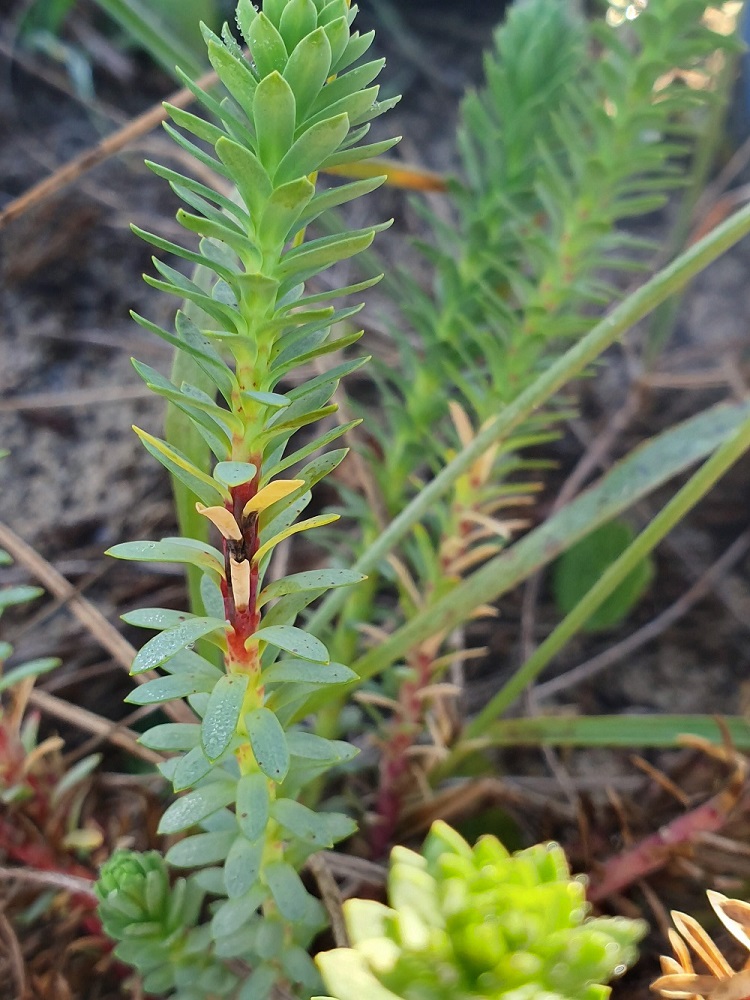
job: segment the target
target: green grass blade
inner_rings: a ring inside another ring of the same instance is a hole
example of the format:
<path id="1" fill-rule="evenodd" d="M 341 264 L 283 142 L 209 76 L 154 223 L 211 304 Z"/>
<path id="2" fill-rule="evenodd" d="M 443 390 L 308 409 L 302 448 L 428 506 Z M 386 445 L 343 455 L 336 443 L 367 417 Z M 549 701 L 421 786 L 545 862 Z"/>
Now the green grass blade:
<path id="1" fill-rule="evenodd" d="M 610 565 L 597 582 L 513 676 L 466 728 L 467 738 L 480 736 L 491 722 L 498 718 L 539 674 L 612 592 L 626 577 L 686 515 L 750 446 L 750 418 L 740 427 L 703 465 L 653 519 L 616 561 Z"/>
<path id="2" fill-rule="evenodd" d="M 365 574 L 374 570 L 381 561 L 428 511 L 439 498 L 448 492 L 458 478 L 496 441 L 507 437 L 567 383 L 582 372 L 594 359 L 638 322 L 686 284 L 750 231 L 750 206 L 746 206 L 720 225 L 613 309 L 585 336 L 554 363 L 526 390 L 481 431 L 403 510 L 387 527 L 352 568 Z M 338 592 L 328 597 L 308 623 L 308 628 L 317 634 L 331 621 L 346 600 L 345 594 Z"/>

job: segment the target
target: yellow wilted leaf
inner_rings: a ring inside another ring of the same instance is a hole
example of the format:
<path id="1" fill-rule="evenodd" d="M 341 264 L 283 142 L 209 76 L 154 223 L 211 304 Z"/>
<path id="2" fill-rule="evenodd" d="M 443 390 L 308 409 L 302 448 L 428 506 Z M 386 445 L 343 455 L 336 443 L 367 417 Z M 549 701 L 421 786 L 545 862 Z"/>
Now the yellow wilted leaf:
<path id="1" fill-rule="evenodd" d="M 304 480 L 276 480 L 269 483 L 247 502 L 243 510 L 243 515 L 247 516 L 250 512 L 262 511 L 289 495 L 304 484 Z"/>
<path id="2" fill-rule="evenodd" d="M 238 541 L 242 540 L 242 534 L 231 512 L 224 507 L 218 506 L 207 507 L 199 502 L 195 504 L 198 513 L 208 518 L 218 529 L 224 538 Z"/>

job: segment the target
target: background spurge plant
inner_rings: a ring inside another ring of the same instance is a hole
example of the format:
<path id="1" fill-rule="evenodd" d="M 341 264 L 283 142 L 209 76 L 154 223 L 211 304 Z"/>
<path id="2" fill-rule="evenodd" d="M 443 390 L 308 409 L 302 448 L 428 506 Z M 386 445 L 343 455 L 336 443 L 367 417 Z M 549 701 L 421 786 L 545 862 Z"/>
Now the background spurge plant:
<path id="1" fill-rule="evenodd" d="M 135 365 L 149 386 L 184 413 L 217 460 L 210 473 L 198 467 L 179 449 L 139 429 L 145 447 L 193 492 L 197 509 L 219 532 L 222 550 L 189 537 L 123 544 L 110 551 L 115 557 L 186 564 L 200 571 L 204 615 L 149 608 L 124 616 L 130 624 L 159 631 L 137 654 L 131 672 L 162 668 L 166 675 L 141 686 L 128 700 L 141 706 L 186 698 L 196 722 L 154 726 L 142 739 L 146 746 L 174 754 L 161 768 L 180 796 L 162 815 L 161 834 L 199 831 L 173 845 L 165 857 L 116 852 L 97 883 L 104 926 L 118 941 L 117 954 L 143 972 L 146 991 L 188 998 L 265 996 L 278 980 L 309 994 L 320 982 L 306 946 L 325 922 L 321 905 L 306 891 L 298 872 L 309 855 L 350 835 L 355 826 L 346 815 L 312 811 L 296 800 L 305 783 L 356 754 L 352 745 L 321 738 L 291 723 L 295 709 L 314 689 L 353 679 L 352 670 L 331 660 L 324 643 L 292 624 L 300 611 L 328 588 L 356 583 L 362 574 L 342 569 L 297 573 L 263 584 L 274 547 L 290 535 L 334 520 L 326 515 L 299 520 L 315 484 L 342 461 L 344 449 L 313 455 L 346 428 L 311 437 L 293 451 L 288 444 L 297 430 L 336 410 L 329 401 L 341 377 L 364 363 L 362 357 L 345 361 L 286 392 L 279 383 L 307 361 L 354 344 L 360 334 L 331 335 L 337 322 L 358 312 L 359 306 L 336 309 L 329 301 L 372 283 L 307 294 L 304 282 L 333 264 L 367 248 L 382 225 L 306 241 L 305 230 L 323 211 L 374 190 L 383 178 L 356 181 L 317 193 L 317 170 L 377 155 L 397 140 L 362 145 L 371 120 L 396 101 L 377 102 L 378 86 L 371 86 L 383 60 L 360 63 L 373 38 L 350 30 L 356 10 L 342 0 L 267 0 L 261 13 L 247 0 L 240 0 L 236 18 L 250 57 L 225 27 L 222 39 L 206 30 L 209 56 L 228 94 L 221 99 L 186 81 L 213 121 L 170 107 L 169 112 L 182 133 L 167 127 L 177 142 L 236 188 L 236 199 L 154 164 L 189 208 L 178 213 L 179 223 L 201 239 L 196 251 L 139 231 L 153 245 L 207 268 L 212 280 L 198 284 L 155 258 L 159 276 L 146 281 L 187 301 L 171 333 L 138 316 L 137 321 L 195 360 L 215 391 L 169 380 L 144 364 Z M 214 897 L 208 922 L 201 923 L 205 893 Z M 193 871 L 172 885 L 167 867 Z M 239 955 L 248 965 L 239 971 L 223 963 Z"/>

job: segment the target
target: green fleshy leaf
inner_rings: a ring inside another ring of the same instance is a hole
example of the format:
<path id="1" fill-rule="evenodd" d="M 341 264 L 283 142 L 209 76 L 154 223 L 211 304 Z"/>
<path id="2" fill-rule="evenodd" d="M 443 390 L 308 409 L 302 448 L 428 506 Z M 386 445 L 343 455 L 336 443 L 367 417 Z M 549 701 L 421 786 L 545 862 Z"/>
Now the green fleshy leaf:
<path id="1" fill-rule="evenodd" d="M 224 882 L 226 893 L 230 899 L 243 897 L 250 891 L 257 881 L 260 871 L 265 843 L 262 837 L 253 843 L 241 835 L 236 837 L 227 855 L 224 870 Z"/>
<path id="2" fill-rule="evenodd" d="M 223 490 L 205 473 L 200 470 L 183 454 L 176 448 L 134 426 L 134 430 L 147 450 L 174 476 L 186 485 L 205 505 L 210 506 L 230 500 L 229 491 Z"/>
<path id="3" fill-rule="evenodd" d="M 310 898 L 298 874 L 290 865 L 283 862 L 275 862 L 266 866 L 264 870 L 264 876 L 276 904 L 283 917 L 294 923 L 303 921 L 308 911 Z"/>
<path id="4" fill-rule="evenodd" d="M 317 9 L 313 0 L 288 0 L 281 13 L 279 24 L 279 31 L 284 41 L 287 51 L 291 53 L 301 40 L 315 29 L 317 22 Z"/>
<path id="5" fill-rule="evenodd" d="M 245 718 L 250 744 L 259 767 L 263 773 L 277 783 L 283 780 L 288 770 L 290 760 L 285 733 L 276 716 L 266 708 L 258 708 L 247 714 Z"/>
<path id="6" fill-rule="evenodd" d="M 271 995 L 274 985 L 278 978 L 278 971 L 275 966 L 268 964 L 262 964 L 255 967 L 248 978 L 241 987 L 237 1000 L 264 1000 Z"/>
<path id="7" fill-rule="evenodd" d="M 159 834 L 168 834 L 181 832 L 194 826 L 234 801 L 236 790 L 236 781 L 229 779 L 222 779 L 217 781 L 213 781 L 179 798 L 169 806 L 163 815 L 158 828 Z"/>
<path id="8" fill-rule="evenodd" d="M 201 746 L 196 746 L 189 750 L 178 762 L 171 776 L 172 785 L 175 792 L 180 792 L 195 786 L 213 770 L 213 763 L 206 757 Z"/>
<path id="9" fill-rule="evenodd" d="M 277 277 L 282 281 L 294 280 L 303 281 L 317 274 L 338 262 L 356 255 L 369 247 L 372 243 L 376 233 L 388 227 L 391 222 L 349 233 L 327 237 L 305 243 L 299 248 L 289 251 L 284 257 L 277 270 Z"/>
<path id="10" fill-rule="evenodd" d="M 337 740 L 330 740 L 302 730 L 293 730 L 287 733 L 287 743 L 290 754 L 330 767 L 347 762 L 355 757 L 359 752 L 357 748 L 346 742 Z"/>
<path id="11" fill-rule="evenodd" d="M 303 520 L 295 523 L 271 538 L 260 547 L 253 560 L 259 563 L 264 557 L 268 553 L 277 545 L 286 538 L 296 533 L 327 525 L 338 519 L 339 515 L 333 514 L 326 514 Z"/>
<path id="12" fill-rule="evenodd" d="M 262 78 L 266 78 L 275 71 L 281 73 L 285 67 L 288 57 L 286 47 L 279 32 L 269 19 L 264 12 L 260 12 L 252 21 L 248 28 L 249 36 L 247 40 L 258 74 Z"/>
<path id="13" fill-rule="evenodd" d="M 273 804 L 272 817 L 286 830 L 303 841 L 322 849 L 328 849 L 333 847 L 333 841 L 324 814 L 319 814 L 293 799 L 281 798 Z"/>
<path id="14" fill-rule="evenodd" d="M 211 694 L 201 728 L 202 747 L 209 761 L 215 761 L 222 755 L 229 745 L 236 732 L 249 679 L 246 674 L 224 676 L 216 685 Z"/>
<path id="15" fill-rule="evenodd" d="M 159 541 L 137 541 L 118 544 L 107 550 L 105 554 L 120 559 L 161 563 L 183 563 L 196 566 L 218 577 L 223 577 L 224 573 L 223 559 L 220 552 L 213 547 L 199 548 L 189 544 L 189 540 L 163 540 Z"/>
<path id="16" fill-rule="evenodd" d="M 320 640 L 301 629 L 294 626 L 284 625 L 263 627 L 256 631 L 254 638 L 291 653 L 298 657 L 318 663 L 330 664 L 330 656 L 326 647 Z"/>
<path id="17" fill-rule="evenodd" d="M 211 933 L 214 940 L 218 940 L 233 933 L 248 922 L 253 916 L 260 905 L 266 901 L 267 895 L 265 888 L 259 885 L 255 885 L 242 897 L 224 902 L 217 907 L 211 923 Z"/>
<path id="18" fill-rule="evenodd" d="M 230 173 L 248 210 L 253 218 L 259 217 L 273 188 L 269 176 L 261 162 L 255 154 L 238 143 L 227 138 L 223 138 L 216 143 L 216 152 Z"/>
<path id="19" fill-rule="evenodd" d="M 257 467 L 250 463 L 231 461 L 217 463 L 213 471 L 213 476 L 222 486 L 231 487 L 237 487 L 245 484 L 251 481 L 257 473 Z"/>
<path id="20" fill-rule="evenodd" d="M 195 617 L 163 632 L 147 642 L 136 655 L 130 673 L 135 674 L 156 668 L 180 650 L 220 629 L 223 631 L 227 625 L 225 620 L 203 617 Z"/>
<path id="21" fill-rule="evenodd" d="M 270 252 L 277 252 L 299 227 L 297 222 L 312 198 L 315 190 L 314 186 L 307 177 L 303 176 L 277 186 L 266 204 L 258 229 L 258 239 L 262 246 Z M 277 175 L 276 182 L 280 183 Z"/>
<path id="22" fill-rule="evenodd" d="M 317 664 L 308 660 L 286 660 L 275 663 L 263 671 L 263 681 L 265 685 L 289 683 L 324 684 L 340 684 L 357 680 L 357 675 L 348 667 L 339 663 Z"/>
<path id="23" fill-rule="evenodd" d="M 199 868 L 225 861 L 236 835 L 233 831 L 216 831 L 190 836 L 173 845 L 166 854 L 166 862 L 173 867 L 186 869 L 193 868 Z"/>
<path id="24" fill-rule="evenodd" d="M 320 26 L 301 39 L 291 52 L 289 60 L 283 70 L 283 75 L 291 87 L 295 97 L 298 125 L 304 120 L 305 114 L 324 86 L 329 75 L 333 55 L 328 33 Z"/>
<path id="25" fill-rule="evenodd" d="M 160 677 L 141 685 L 133 690 L 124 700 L 130 704 L 139 705 L 160 704 L 171 700 L 184 698 L 199 693 L 209 693 L 215 684 L 220 672 L 216 671 L 217 677 L 213 678 L 205 672 L 194 672 L 184 671 L 177 674 Z"/>
<path id="26" fill-rule="evenodd" d="M 274 178 L 275 184 L 282 184 L 315 172 L 323 162 L 337 151 L 349 132 L 349 117 L 345 114 L 341 114 L 317 123 L 306 129 L 287 151 L 280 162 Z"/>
<path id="27" fill-rule="evenodd" d="M 224 85 L 237 103 L 252 122 L 253 108 L 253 98 L 257 85 L 257 81 L 248 64 L 232 55 L 222 43 L 215 37 L 208 40 L 207 49 L 210 62 Z"/>
<path id="28" fill-rule="evenodd" d="M 270 803 L 270 796 L 267 776 L 258 772 L 241 776 L 237 789 L 236 812 L 238 825 L 249 841 L 255 841 L 264 833 L 268 822 Z"/>
<path id="29" fill-rule="evenodd" d="M 266 172 L 273 179 L 277 168 L 294 141 L 296 107 L 292 89 L 279 73 L 274 71 L 262 79 L 256 90 L 254 100 L 254 115 L 257 132 L 258 157 Z M 260 22 L 260 16 L 255 23 Z"/>
<path id="30" fill-rule="evenodd" d="M 60 666 L 62 661 L 57 658 L 45 657 L 35 659 L 20 665 L 0 676 L 0 692 L 11 689 L 16 685 L 25 680 L 41 676 Z M 0 659 L 4 658 L 0 654 Z"/>
<path id="31" fill-rule="evenodd" d="M 179 723 L 168 723 L 154 726 L 139 738 L 138 742 L 145 747 L 158 751 L 166 752 L 187 751 L 197 746 L 200 740 L 200 728 L 199 724 Z"/>
<path id="32" fill-rule="evenodd" d="M 258 599 L 259 608 L 268 601 L 286 595 L 310 590 L 327 589 L 353 585 L 366 580 L 365 576 L 353 570 L 347 569 L 324 569 L 319 570 L 296 573 L 275 581 L 263 588 Z"/>
<path id="33" fill-rule="evenodd" d="M 0 612 L 9 607 L 24 604 L 29 602 L 44 594 L 44 589 L 36 586 L 28 585 L 18 585 L 0 589 Z"/>
<path id="34" fill-rule="evenodd" d="M 188 612 L 159 608 L 142 608 L 121 616 L 122 620 L 131 625 L 160 631 L 172 628 L 197 616 Z"/>

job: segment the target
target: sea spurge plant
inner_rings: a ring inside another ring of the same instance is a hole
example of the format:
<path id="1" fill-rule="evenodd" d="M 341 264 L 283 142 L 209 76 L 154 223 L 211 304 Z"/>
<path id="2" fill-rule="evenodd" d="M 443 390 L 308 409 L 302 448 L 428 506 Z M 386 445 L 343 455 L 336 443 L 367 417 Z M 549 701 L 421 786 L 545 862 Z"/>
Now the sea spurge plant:
<path id="1" fill-rule="evenodd" d="M 354 584 L 364 577 L 344 569 L 299 572 L 268 583 L 266 573 L 274 548 L 289 535 L 332 522 L 332 514 L 299 520 L 317 482 L 340 463 L 346 451 L 319 451 L 347 428 L 342 426 L 289 447 L 295 432 L 336 410 L 330 399 L 341 377 L 361 365 L 364 358 L 346 359 L 290 389 L 284 381 L 295 368 L 355 343 L 360 333 L 330 334 L 338 321 L 354 316 L 360 306 L 335 309 L 330 300 L 373 283 L 315 291 L 304 284 L 335 263 L 367 248 L 381 225 L 307 241 L 306 230 L 323 212 L 375 189 L 383 178 L 351 182 L 320 191 L 315 180 L 320 169 L 369 157 L 392 147 L 394 139 L 362 145 L 371 120 L 395 102 L 377 102 L 378 86 L 372 86 L 383 60 L 360 63 L 373 38 L 350 30 L 357 9 L 343 0 L 267 0 L 261 11 L 241 0 L 236 13 L 247 54 L 226 27 L 221 38 L 205 30 L 209 57 L 227 93 L 222 98 L 186 82 L 213 121 L 170 106 L 168 131 L 183 148 L 236 187 L 235 198 L 167 168 L 151 164 L 189 207 L 178 212 L 178 221 L 200 240 L 196 251 L 138 230 L 154 246 L 201 266 L 212 280 L 193 280 L 155 257 L 159 277 L 146 281 L 185 300 L 171 333 L 136 315 L 136 321 L 194 359 L 212 389 L 171 381 L 145 364 L 134 363 L 147 384 L 187 416 L 214 456 L 213 468 L 200 468 L 177 446 L 136 428 L 144 445 L 194 496 L 197 512 L 215 528 L 221 548 L 190 537 L 117 545 L 110 553 L 120 558 L 185 564 L 202 572 L 203 616 L 152 607 L 123 616 L 129 624 L 159 631 L 134 657 L 134 675 L 160 667 L 166 675 L 144 683 L 128 699 L 142 706 L 184 697 L 195 714 L 195 723 L 157 725 L 141 739 L 146 746 L 173 754 L 161 769 L 180 795 L 160 820 L 162 834 L 193 833 L 170 848 L 165 861 L 174 868 L 197 869 L 184 883 L 189 896 L 197 887 L 212 894 L 211 920 L 189 947 L 222 959 L 242 956 L 252 973 L 240 996 L 265 996 L 278 978 L 309 991 L 318 979 L 305 948 L 323 922 L 321 906 L 307 892 L 297 872 L 310 854 L 349 835 L 355 826 L 345 815 L 313 812 L 296 800 L 304 784 L 354 755 L 354 747 L 317 736 L 292 723 L 296 709 L 313 690 L 351 680 L 353 672 L 332 660 L 323 642 L 294 625 L 298 613 L 329 588 Z M 158 950 L 173 971 L 149 970 L 149 981 L 186 997 L 184 948 Z M 171 892 L 160 864 L 119 857 L 112 876 L 127 873 L 163 894 Z M 107 926 L 124 942 L 141 936 L 146 906 L 127 923 L 127 909 Z M 233 987 L 222 973 L 210 991 L 223 996 Z M 172 933 L 172 924 L 156 917 L 149 934 Z M 113 897 L 103 881 L 104 908 L 123 896 Z"/>
<path id="2" fill-rule="evenodd" d="M 495 837 L 483 836 L 473 849 L 444 822 L 435 822 L 420 854 L 401 847 L 393 848 L 388 886 L 390 907 L 373 900 L 352 899 L 343 904 L 351 947 L 318 954 L 317 960 L 327 988 L 336 1000 L 417 1000 L 453 1000 L 457 997 L 505 998 L 513 1000 L 604 1000 L 611 992 L 606 984 L 635 960 L 635 946 L 646 930 L 644 923 L 623 918 L 589 918 L 584 883 L 571 877 L 562 848 L 555 844 L 538 845 L 510 855 Z"/>

